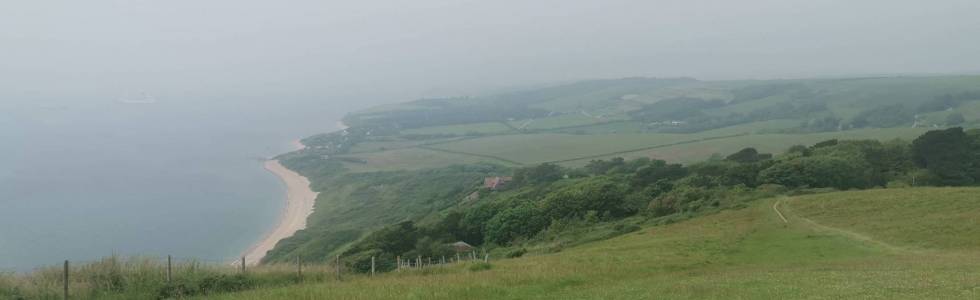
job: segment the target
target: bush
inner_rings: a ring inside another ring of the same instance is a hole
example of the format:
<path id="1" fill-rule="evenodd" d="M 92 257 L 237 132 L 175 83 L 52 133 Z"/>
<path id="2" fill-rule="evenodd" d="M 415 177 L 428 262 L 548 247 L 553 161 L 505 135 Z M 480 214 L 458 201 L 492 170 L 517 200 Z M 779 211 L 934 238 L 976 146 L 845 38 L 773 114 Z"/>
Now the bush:
<path id="1" fill-rule="evenodd" d="M 641 227 L 637 225 L 616 224 L 613 228 L 617 234 L 625 234 L 637 231 L 641 229 Z"/>
<path id="2" fill-rule="evenodd" d="M 528 252 L 527 251 L 525 248 L 520 248 L 507 253 L 506 256 L 508 258 L 516 258 L 521 257 Z"/>
<path id="3" fill-rule="evenodd" d="M 484 262 L 476 262 L 472 264 L 467 268 L 471 271 L 476 272 L 490 270 L 492 267 L 492 265 L 488 263 Z"/>

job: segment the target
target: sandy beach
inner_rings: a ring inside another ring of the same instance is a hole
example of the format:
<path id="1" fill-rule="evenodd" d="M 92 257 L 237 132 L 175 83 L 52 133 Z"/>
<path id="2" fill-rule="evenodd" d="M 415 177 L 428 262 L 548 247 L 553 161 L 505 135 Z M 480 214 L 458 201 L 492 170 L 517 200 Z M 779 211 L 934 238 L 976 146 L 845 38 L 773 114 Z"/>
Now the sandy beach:
<path id="1" fill-rule="evenodd" d="M 280 240 L 291 236 L 297 231 L 305 228 L 307 218 L 313 211 L 315 200 L 318 194 L 310 189 L 310 183 L 308 179 L 295 172 L 284 167 L 276 160 L 269 160 L 264 163 L 265 168 L 279 177 L 287 186 L 286 204 L 280 216 L 278 224 L 259 241 L 247 250 L 244 254 L 246 265 L 257 265 L 268 251 L 272 249 Z"/>

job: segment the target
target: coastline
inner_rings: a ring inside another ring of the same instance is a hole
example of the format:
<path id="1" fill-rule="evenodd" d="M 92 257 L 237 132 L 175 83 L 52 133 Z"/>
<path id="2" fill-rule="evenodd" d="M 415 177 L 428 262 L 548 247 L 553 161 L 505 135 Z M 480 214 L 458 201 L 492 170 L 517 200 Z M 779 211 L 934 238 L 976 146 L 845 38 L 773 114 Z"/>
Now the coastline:
<path id="1" fill-rule="evenodd" d="M 310 189 L 310 181 L 305 177 L 285 167 L 277 160 L 268 160 L 263 163 L 266 170 L 276 175 L 286 186 L 286 204 L 281 213 L 277 224 L 274 228 L 264 235 L 262 239 L 247 249 L 243 254 L 246 265 L 257 265 L 266 254 L 281 240 L 290 237 L 297 231 L 306 228 L 306 219 L 313 211 L 315 200 L 318 194 Z"/>

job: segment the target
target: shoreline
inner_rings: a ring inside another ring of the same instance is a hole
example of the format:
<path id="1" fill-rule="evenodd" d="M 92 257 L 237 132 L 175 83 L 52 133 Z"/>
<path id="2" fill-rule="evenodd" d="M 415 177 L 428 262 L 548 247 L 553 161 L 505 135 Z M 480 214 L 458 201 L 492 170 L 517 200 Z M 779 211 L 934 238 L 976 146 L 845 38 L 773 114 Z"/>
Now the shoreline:
<path id="1" fill-rule="evenodd" d="M 286 204 L 283 208 L 276 226 L 266 233 L 261 239 L 246 250 L 243 255 L 246 265 L 257 265 L 265 256 L 280 240 L 290 237 L 297 231 L 306 228 L 307 217 L 313 212 L 315 200 L 318 194 L 310 189 L 310 181 L 305 177 L 283 166 L 278 160 L 271 159 L 264 162 L 264 168 L 278 177 L 286 185 L 286 193 L 285 198 Z M 294 145 L 299 144 L 297 140 Z"/>

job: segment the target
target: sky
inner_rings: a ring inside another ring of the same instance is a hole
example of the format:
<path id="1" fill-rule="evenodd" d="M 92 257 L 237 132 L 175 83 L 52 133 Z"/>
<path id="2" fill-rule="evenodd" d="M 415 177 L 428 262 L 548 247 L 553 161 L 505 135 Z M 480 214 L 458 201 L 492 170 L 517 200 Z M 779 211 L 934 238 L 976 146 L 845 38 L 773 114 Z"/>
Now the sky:
<path id="1" fill-rule="evenodd" d="M 112 0 L 69 1 L 39 0 L 4 0 L 0 7 L 0 94 L 34 97 L 77 95 L 109 96 L 132 91 L 177 95 L 185 94 L 275 98 L 297 97 L 361 107 L 422 97 L 469 95 L 500 88 L 594 78 L 647 77 L 692 77 L 709 80 L 788 78 L 866 75 L 980 73 L 980 0 L 805 0 L 683 0 L 497 0 L 493 1 L 439 0 L 390 1 Z"/>

